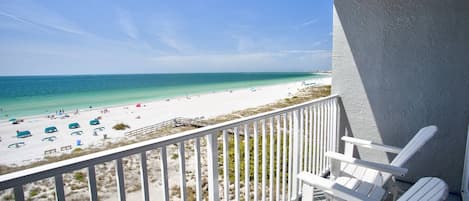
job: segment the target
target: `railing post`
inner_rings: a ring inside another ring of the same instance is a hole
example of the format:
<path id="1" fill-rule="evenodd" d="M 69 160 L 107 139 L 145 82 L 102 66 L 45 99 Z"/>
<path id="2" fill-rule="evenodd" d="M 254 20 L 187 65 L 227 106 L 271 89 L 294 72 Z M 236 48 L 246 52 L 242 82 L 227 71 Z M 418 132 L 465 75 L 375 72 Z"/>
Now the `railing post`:
<path id="1" fill-rule="evenodd" d="M 14 187 L 14 191 L 15 199 L 17 201 L 24 201 L 24 193 L 23 186 L 21 185 Z"/>
<path id="2" fill-rule="evenodd" d="M 165 201 L 169 201 L 169 190 L 168 179 L 168 175 L 167 156 L 167 151 L 166 147 L 162 147 L 160 153 L 161 170 L 161 174 L 163 191 L 163 200 Z"/>
<path id="3" fill-rule="evenodd" d="M 230 188 L 229 173 L 228 167 L 229 161 L 229 155 L 228 150 L 229 152 L 228 145 L 229 147 L 228 139 L 228 135 L 226 130 L 223 130 L 223 172 L 224 176 L 223 177 L 224 183 L 224 187 L 223 192 L 224 190 L 224 196 L 223 194 L 224 199 L 228 199 L 229 197 L 229 186 Z"/>
<path id="4" fill-rule="evenodd" d="M 338 143 L 339 137 L 339 131 L 338 126 L 340 121 L 339 116 L 340 110 L 337 99 L 336 97 L 332 102 L 333 102 L 333 110 L 332 114 L 333 118 L 332 119 L 333 123 L 332 134 L 331 132 L 333 145 L 332 151 L 336 151 L 335 152 L 339 151 L 338 147 L 339 145 L 339 141 Z M 340 162 L 335 160 L 331 160 L 331 178 L 334 179 L 338 177 L 340 173 Z M 345 148 L 345 154 L 351 157 L 353 156 L 353 145 L 346 143 Z"/>
<path id="5" fill-rule="evenodd" d="M 249 201 L 250 199 L 250 168 L 246 168 L 250 166 L 250 157 L 249 135 L 249 131 L 248 126 L 246 123 L 244 126 L 244 134 L 245 152 L 245 178 L 244 182 L 245 192 L 245 200 Z"/>
<path id="6" fill-rule="evenodd" d="M 60 174 L 53 177 L 55 178 L 55 182 L 56 198 L 57 201 L 65 201 L 64 185 L 63 178 L 62 174 Z"/>
<path id="7" fill-rule="evenodd" d="M 195 164 L 195 173 L 196 191 L 196 201 L 200 201 L 202 200 L 201 179 L 201 157 L 200 144 L 200 140 L 198 137 L 195 139 L 194 146 Z"/>
<path id="8" fill-rule="evenodd" d="M 208 185 L 209 191 L 208 193 L 209 197 L 209 201 L 216 201 L 219 199 L 218 178 L 218 154 L 217 137 L 216 133 L 211 134 L 207 135 L 207 148 L 208 170 Z"/>
<path id="9" fill-rule="evenodd" d="M 290 200 L 297 200 L 298 198 L 298 187 L 299 181 L 298 183 L 297 175 L 299 171 L 299 164 L 301 159 L 300 148 L 300 141 L 299 120 L 299 112 L 300 111 L 297 110 L 293 111 L 293 147 L 292 176 L 292 188 Z"/>
<path id="10" fill-rule="evenodd" d="M 141 154 L 140 152 L 140 164 L 141 162 L 140 169 L 141 182 L 142 194 L 142 199 L 145 201 L 149 201 L 149 189 L 148 182 L 147 157 L 146 152 L 142 152 Z"/>
<path id="11" fill-rule="evenodd" d="M 97 201 L 98 199 L 97 191 L 96 176 L 95 167 L 94 165 L 90 165 L 88 168 L 88 182 L 90 197 L 90 201 Z"/>
<path id="12" fill-rule="evenodd" d="M 115 160 L 116 172 L 117 193 L 119 201 L 126 201 L 125 183 L 124 181 L 123 164 L 122 158 L 118 158 L 120 159 Z"/>

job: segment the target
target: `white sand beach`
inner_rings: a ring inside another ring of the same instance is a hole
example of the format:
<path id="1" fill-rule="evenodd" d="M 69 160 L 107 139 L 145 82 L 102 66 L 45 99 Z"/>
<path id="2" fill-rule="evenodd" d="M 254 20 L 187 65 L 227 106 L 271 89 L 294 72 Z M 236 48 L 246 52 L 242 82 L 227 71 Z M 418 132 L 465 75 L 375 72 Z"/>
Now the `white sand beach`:
<path id="1" fill-rule="evenodd" d="M 270 103 L 289 96 L 305 86 L 300 82 L 258 87 L 254 90 L 250 89 L 238 89 L 184 97 L 173 98 L 169 100 L 160 100 L 149 102 L 141 102 L 141 107 L 136 107 L 136 103 L 131 105 L 106 108 L 110 112 L 102 113 L 103 108 L 99 109 L 80 111 L 78 115 L 73 113 L 76 111 L 65 111 L 71 117 L 50 119 L 45 116 L 24 117 L 25 121 L 18 124 L 11 124 L 7 122 L 0 123 L 0 135 L 1 139 L 0 146 L 0 165 L 23 165 L 43 159 L 45 150 L 56 150 L 55 155 L 67 153 L 76 148 L 84 148 L 92 146 L 98 146 L 103 143 L 103 134 L 108 135 L 106 141 L 113 141 L 124 140 L 124 132 L 154 124 L 177 117 L 193 118 L 202 116 L 207 118 L 229 113 L 234 111 Z M 16 138 L 16 130 L 29 130 L 33 136 L 25 138 Z M 131 127 L 125 131 L 117 131 L 111 128 L 118 123 L 124 123 Z M 331 78 L 324 78 L 311 81 L 319 85 L 330 84 Z M 44 129 L 50 126 L 56 126 L 59 132 L 45 134 Z M 100 125 L 93 126 L 89 125 L 89 121 L 101 116 Z M 68 123 L 76 122 L 80 124 L 80 128 L 74 129 L 68 129 Z M 24 145 L 17 148 L 9 148 L 9 145 L 24 141 Z M 104 131 L 99 131 L 93 136 L 96 127 L 104 127 Z M 75 131 L 83 131 L 83 135 L 70 135 Z M 42 140 L 51 136 L 57 137 L 54 141 Z M 72 149 L 61 151 L 61 147 L 67 147 Z M 77 140 L 81 140 L 81 145 L 77 145 Z"/>

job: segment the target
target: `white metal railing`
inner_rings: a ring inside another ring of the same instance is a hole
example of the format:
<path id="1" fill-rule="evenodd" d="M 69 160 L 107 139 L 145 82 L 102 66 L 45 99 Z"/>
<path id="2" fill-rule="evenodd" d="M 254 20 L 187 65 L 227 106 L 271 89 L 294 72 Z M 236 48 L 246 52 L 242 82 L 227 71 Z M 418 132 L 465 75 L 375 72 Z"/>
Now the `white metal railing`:
<path id="1" fill-rule="evenodd" d="M 96 177 L 96 165 L 114 161 L 115 169 L 115 175 L 119 200 L 126 200 L 126 192 L 124 178 L 123 158 L 133 155 L 139 155 L 141 188 L 143 200 L 150 200 L 148 161 L 147 156 L 148 152 L 157 150 L 159 154 L 163 195 L 163 200 L 170 200 L 168 168 L 168 147 L 177 144 L 177 149 L 179 165 L 179 177 L 180 199 L 185 201 L 188 195 L 186 172 L 190 171 L 194 173 L 196 200 L 207 199 L 203 196 L 202 185 L 203 177 L 207 178 L 208 183 L 208 200 L 232 199 L 239 200 L 243 197 L 256 200 L 297 200 L 301 194 L 301 185 L 295 176 L 302 170 L 321 175 L 328 170 L 330 163 L 324 156 L 325 151 L 337 151 L 338 137 L 339 107 L 337 94 L 304 103 L 256 115 L 150 140 L 66 160 L 0 176 L 0 190 L 13 189 L 16 200 L 25 200 L 23 187 L 30 183 L 47 178 L 54 178 L 56 200 L 65 200 L 63 175 L 73 171 L 85 168 L 88 174 L 88 188 L 90 200 L 98 200 L 98 193 Z M 204 163 L 208 172 L 201 172 Z M 186 159 L 186 155 L 193 155 L 192 160 Z M 219 195 L 219 187 L 223 188 L 222 195 Z M 234 183 L 234 189 L 230 190 L 230 183 Z M 219 143 L 222 147 L 220 155 L 218 150 Z M 206 146 L 206 152 L 201 151 L 202 146 Z M 224 171 L 221 177 L 219 181 L 219 171 Z M 205 153 L 207 161 L 201 160 Z M 219 160 L 223 165 L 219 167 Z"/>

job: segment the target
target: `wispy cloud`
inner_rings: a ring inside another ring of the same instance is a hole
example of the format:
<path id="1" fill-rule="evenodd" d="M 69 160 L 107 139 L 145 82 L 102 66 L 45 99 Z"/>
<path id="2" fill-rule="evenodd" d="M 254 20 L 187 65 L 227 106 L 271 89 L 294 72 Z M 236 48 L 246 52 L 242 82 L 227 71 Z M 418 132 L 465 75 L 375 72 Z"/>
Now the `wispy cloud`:
<path id="1" fill-rule="evenodd" d="M 304 27 L 309 26 L 318 22 L 320 20 L 317 18 L 313 18 L 315 19 L 311 19 L 307 21 L 302 23 L 301 26 Z"/>
<path id="2" fill-rule="evenodd" d="M 239 53 L 227 54 L 210 54 L 188 55 L 174 55 L 153 57 L 149 59 L 157 66 L 162 66 L 171 67 L 175 72 L 186 71 L 191 71 L 190 67 L 195 68 L 202 67 L 208 71 L 261 71 L 285 71 L 287 66 L 293 66 L 297 69 L 302 69 L 306 71 L 311 70 L 315 67 L 329 68 L 331 50 L 283 50 L 285 51 L 267 52 Z"/>
<path id="3" fill-rule="evenodd" d="M 20 16 L 15 14 L 9 13 L 2 11 L 0 11 L 0 16 L 3 16 L 20 23 L 22 23 L 35 26 L 41 29 L 46 30 L 58 31 L 72 34 L 81 35 L 90 35 L 80 29 L 70 25 L 68 25 L 64 23 L 54 23 L 49 21 L 45 21 L 40 19 L 36 19 L 25 17 Z M 59 20 L 57 19 L 54 21 L 61 21 L 62 19 Z"/>
<path id="4" fill-rule="evenodd" d="M 1 11 L 0 10 L 0 15 L 5 17 L 9 18 L 18 22 L 29 24 L 34 24 L 33 22 L 23 19 L 22 18 L 8 13 Z"/>
<path id="5" fill-rule="evenodd" d="M 276 64 L 275 59 L 279 55 L 263 52 L 261 53 L 237 54 L 213 54 L 191 55 L 181 55 L 163 56 L 151 58 L 151 61 L 154 62 L 155 66 L 162 66 L 171 67 L 171 70 L 177 72 L 190 72 L 195 70 L 193 69 L 202 69 L 208 72 L 233 71 L 250 71 L 261 70 L 267 66 L 271 67 Z M 256 65 L 254 69 L 253 63 Z"/>
<path id="6" fill-rule="evenodd" d="M 299 54 L 297 53 L 304 54 L 317 54 L 327 52 L 331 52 L 331 50 L 320 50 L 322 49 L 316 50 L 318 49 L 314 50 L 300 49 L 291 49 L 287 50 L 283 50 L 279 52 L 294 54 Z"/>
<path id="7" fill-rule="evenodd" d="M 126 11 L 122 9 L 117 9 L 117 22 L 121 28 L 124 33 L 128 36 L 133 39 L 138 39 L 139 37 L 139 30 L 135 25 L 130 14 Z"/>
<path id="8" fill-rule="evenodd" d="M 178 39 L 175 37 L 165 33 L 161 33 L 163 34 L 158 34 L 158 37 L 160 41 L 161 42 L 165 45 L 181 53 L 189 51 L 193 48 L 192 47 L 189 43 L 184 42 L 179 39 Z"/>
<path id="9" fill-rule="evenodd" d="M 187 27 L 178 17 L 173 15 L 169 16 L 163 14 L 156 17 L 153 17 L 153 19 L 147 28 L 147 31 L 154 32 L 153 36 L 155 36 L 158 41 L 160 47 L 165 50 L 170 54 L 176 52 L 179 54 L 187 54 L 193 52 L 195 49 L 193 45 L 194 44 L 189 38 L 187 32 L 188 31 L 183 28 Z"/>
<path id="10" fill-rule="evenodd" d="M 248 51 L 254 48 L 255 48 L 255 46 L 254 42 L 251 38 L 245 37 L 237 37 L 237 50 L 240 52 Z"/>
<path id="11" fill-rule="evenodd" d="M 234 43 L 233 47 L 240 53 L 259 52 L 272 51 L 277 50 L 281 43 L 283 43 L 284 42 L 278 40 L 274 40 L 270 37 L 265 35 L 253 32 L 248 32 L 244 31 L 240 33 L 236 33 L 238 31 L 234 31 L 235 33 L 230 33 L 226 34 L 228 35 L 232 38 Z"/>

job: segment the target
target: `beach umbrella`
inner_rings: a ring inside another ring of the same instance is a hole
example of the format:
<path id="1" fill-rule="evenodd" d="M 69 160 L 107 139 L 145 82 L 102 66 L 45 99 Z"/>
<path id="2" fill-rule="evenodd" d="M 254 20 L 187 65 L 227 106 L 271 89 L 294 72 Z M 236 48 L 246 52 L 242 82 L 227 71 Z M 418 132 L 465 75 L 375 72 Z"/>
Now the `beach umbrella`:
<path id="1" fill-rule="evenodd" d="M 57 128 L 54 126 L 49 127 L 45 128 L 45 133 L 50 133 L 57 132 Z"/>
<path id="2" fill-rule="evenodd" d="M 32 136 L 30 131 L 28 130 L 24 130 L 26 131 L 17 131 L 17 138 L 23 138 L 27 137 Z"/>
<path id="3" fill-rule="evenodd" d="M 11 122 L 16 121 L 16 119 L 14 118 L 8 120 Z"/>
<path id="4" fill-rule="evenodd" d="M 71 123 L 68 125 L 69 129 L 75 129 L 80 127 L 80 125 L 78 123 L 74 122 L 75 123 Z"/>
<path id="5" fill-rule="evenodd" d="M 142 104 L 138 103 L 137 102 L 136 107 L 141 107 L 141 105 Z"/>
<path id="6" fill-rule="evenodd" d="M 100 123 L 98 119 L 94 119 L 90 121 L 89 124 L 92 125 L 99 125 Z"/>

